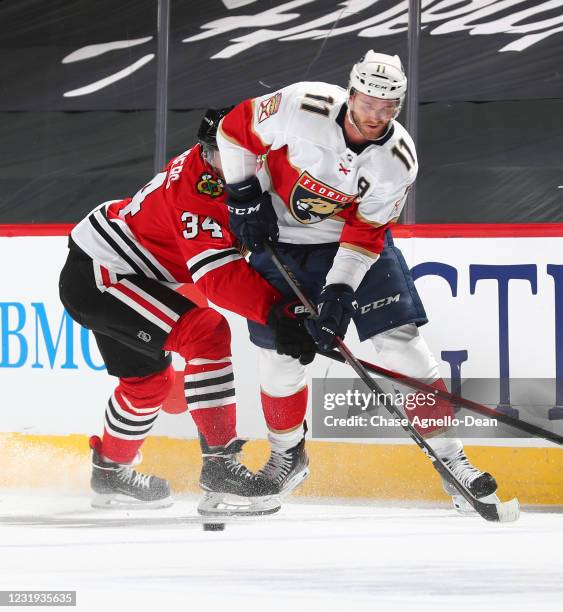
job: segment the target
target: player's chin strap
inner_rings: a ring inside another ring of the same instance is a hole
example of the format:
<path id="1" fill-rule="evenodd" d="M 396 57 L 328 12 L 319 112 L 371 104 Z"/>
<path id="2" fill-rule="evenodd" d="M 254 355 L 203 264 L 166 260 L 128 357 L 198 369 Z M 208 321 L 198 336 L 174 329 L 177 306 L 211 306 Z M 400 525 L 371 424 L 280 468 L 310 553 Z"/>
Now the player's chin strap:
<path id="1" fill-rule="evenodd" d="M 434 467 L 443 479 L 449 483 L 485 520 L 496 522 L 511 522 L 517 520 L 520 514 L 518 500 L 515 498 L 507 502 L 491 503 L 485 503 L 474 497 L 464 485 L 455 477 L 451 471 L 431 447 L 397 408 L 392 404 L 385 403 L 385 408 L 394 416 L 398 418 L 402 428 L 432 462 Z M 288 266 L 282 261 L 275 247 L 270 243 L 265 243 L 264 247 L 271 257 L 273 262 L 312 318 L 319 318 L 316 308 L 304 294 L 298 281 Z M 343 360 L 351 366 L 366 385 L 375 395 L 384 392 L 371 377 L 361 363 L 350 351 L 340 338 L 336 338 L 337 349 Z"/>
<path id="2" fill-rule="evenodd" d="M 349 122 L 358 133 L 359 135 L 363 137 L 363 135 L 359 129 L 353 117 L 352 111 L 348 101 L 347 106 L 347 110 L 346 112 L 347 118 Z"/>

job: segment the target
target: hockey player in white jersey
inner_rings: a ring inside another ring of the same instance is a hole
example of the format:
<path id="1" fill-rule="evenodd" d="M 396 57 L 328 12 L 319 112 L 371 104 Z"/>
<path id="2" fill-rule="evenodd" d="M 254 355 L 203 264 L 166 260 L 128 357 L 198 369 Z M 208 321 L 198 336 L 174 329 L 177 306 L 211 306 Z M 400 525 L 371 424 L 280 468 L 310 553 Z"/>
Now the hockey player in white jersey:
<path id="1" fill-rule="evenodd" d="M 321 350 L 333 349 L 336 336 L 343 337 L 352 318 L 361 340 L 372 342 L 380 365 L 430 382 L 438 388 L 445 389 L 436 361 L 418 328 L 428 321 L 409 270 L 399 249 L 393 245 L 390 227 L 397 219 L 419 168 L 414 143 L 405 129 L 397 120 L 406 92 L 407 80 L 399 57 L 369 51 L 352 67 L 348 89 L 321 82 L 304 82 L 291 85 L 271 94 L 242 102 L 223 119 L 217 138 L 227 184 L 231 229 L 252 252 L 250 264 L 288 297 L 292 292 L 263 248 L 264 241 L 278 241 L 278 251 L 289 264 L 308 296 L 319 305 L 319 319 L 308 323 L 311 334 Z M 258 346 L 263 410 L 270 431 L 271 457 L 261 473 L 277 481 L 285 494 L 295 488 L 308 475 L 308 461 L 305 448 L 307 389 L 304 366 L 296 359 L 276 353 L 270 328 L 248 321 L 252 340 Z M 461 441 L 432 427 L 417 427 L 462 483 L 478 498 L 495 498 L 497 484 L 492 476 L 474 467 L 465 456 Z M 434 408 L 421 407 L 407 415 L 437 418 L 454 415 L 451 404 L 439 400 Z M 467 509 L 467 502 L 446 487 L 458 509 Z M 401 295 L 381 308 L 369 308 L 384 297 Z"/>

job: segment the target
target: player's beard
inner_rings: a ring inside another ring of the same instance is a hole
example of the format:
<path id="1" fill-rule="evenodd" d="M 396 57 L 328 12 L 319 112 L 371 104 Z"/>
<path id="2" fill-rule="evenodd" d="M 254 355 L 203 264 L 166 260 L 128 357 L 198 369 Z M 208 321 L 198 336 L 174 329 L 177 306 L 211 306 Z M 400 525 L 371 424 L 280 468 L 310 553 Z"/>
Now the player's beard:
<path id="1" fill-rule="evenodd" d="M 362 137 L 368 140 L 375 140 L 381 137 L 386 131 L 388 127 L 388 123 L 383 124 L 376 129 L 367 127 L 365 122 L 359 121 L 356 115 L 353 110 L 349 109 L 350 117 L 350 121 L 355 129 L 357 130 Z"/>

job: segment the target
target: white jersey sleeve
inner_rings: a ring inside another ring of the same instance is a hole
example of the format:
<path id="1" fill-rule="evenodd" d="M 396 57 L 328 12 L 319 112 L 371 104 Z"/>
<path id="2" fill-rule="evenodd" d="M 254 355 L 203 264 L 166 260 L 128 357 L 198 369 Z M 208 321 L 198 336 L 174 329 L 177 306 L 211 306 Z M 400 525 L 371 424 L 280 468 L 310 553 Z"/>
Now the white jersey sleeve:
<path id="1" fill-rule="evenodd" d="M 222 120 L 217 135 L 217 142 L 221 156 L 224 176 L 228 183 L 241 181 L 256 173 L 257 157 L 282 148 L 295 141 L 294 131 L 302 131 L 296 124 L 296 112 L 303 104 L 303 83 L 296 83 L 269 94 L 245 101 L 237 106 Z M 310 102 L 318 104 L 316 100 Z"/>

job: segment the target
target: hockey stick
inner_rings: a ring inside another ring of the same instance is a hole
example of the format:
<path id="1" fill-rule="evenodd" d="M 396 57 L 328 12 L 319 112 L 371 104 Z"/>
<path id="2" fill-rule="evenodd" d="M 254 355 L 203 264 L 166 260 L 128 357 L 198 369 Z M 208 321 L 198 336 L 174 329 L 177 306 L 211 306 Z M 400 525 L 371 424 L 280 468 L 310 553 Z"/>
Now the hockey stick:
<path id="1" fill-rule="evenodd" d="M 459 482 L 450 470 L 424 439 L 393 404 L 389 405 L 385 404 L 385 408 L 394 416 L 398 417 L 401 427 L 426 455 L 432 462 L 434 467 L 443 478 L 462 495 L 478 514 L 488 521 L 499 522 L 511 522 L 517 520 L 519 516 L 519 504 L 516 498 L 507 502 L 491 503 L 486 503 L 475 498 L 463 484 Z M 281 259 L 275 247 L 270 243 L 265 243 L 264 246 L 278 270 L 314 320 L 319 317 L 316 308 L 304 294 L 298 281 L 292 271 Z M 364 367 L 353 355 L 341 339 L 337 337 L 336 342 L 338 351 L 342 357 L 354 370 L 370 390 L 375 394 L 382 393 L 381 389 L 368 373 Z"/>
<path id="2" fill-rule="evenodd" d="M 434 387 L 409 376 L 386 369 L 361 359 L 357 361 L 367 370 L 405 385 L 411 388 L 435 395 L 474 412 L 496 419 L 505 424 L 537 437 L 542 438 L 563 446 L 563 437 L 556 433 L 525 422 L 468 399 Z M 336 351 L 318 351 L 318 354 L 341 363 L 346 363 L 346 359 Z"/>

